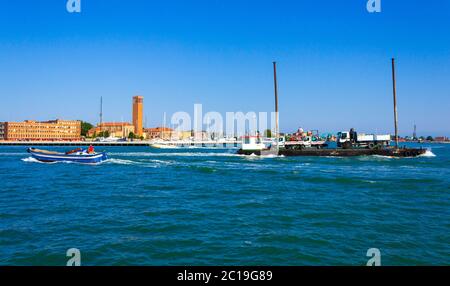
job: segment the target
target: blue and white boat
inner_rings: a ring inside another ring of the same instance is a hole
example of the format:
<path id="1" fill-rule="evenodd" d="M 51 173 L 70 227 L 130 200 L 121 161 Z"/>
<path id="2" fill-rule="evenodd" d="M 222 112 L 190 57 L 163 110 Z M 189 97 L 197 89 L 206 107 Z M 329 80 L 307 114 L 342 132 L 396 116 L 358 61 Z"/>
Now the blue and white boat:
<path id="1" fill-rule="evenodd" d="M 29 148 L 27 151 L 30 153 L 33 158 L 41 162 L 51 163 L 56 162 L 70 162 L 86 164 L 93 164 L 100 163 L 108 159 L 106 152 L 96 153 L 88 153 L 86 150 L 78 149 L 65 153 L 55 152 L 45 150 L 41 150 L 33 148 Z"/>

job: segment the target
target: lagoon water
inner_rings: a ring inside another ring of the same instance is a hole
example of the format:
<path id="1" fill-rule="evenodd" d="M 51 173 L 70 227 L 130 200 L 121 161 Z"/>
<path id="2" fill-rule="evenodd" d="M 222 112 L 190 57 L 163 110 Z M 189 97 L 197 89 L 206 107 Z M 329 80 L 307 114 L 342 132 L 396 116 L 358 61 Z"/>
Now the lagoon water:
<path id="1" fill-rule="evenodd" d="M 31 160 L 23 147 L 0 147 L 0 265 L 66 265 L 68 248 L 80 248 L 82 265 L 363 265 L 370 259 L 366 255 L 368 248 L 380 248 L 382 265 L 449 265 L 450 259 L 450 145 L 428 145 L 436 157 L 429 156 L 412 159 L 397 159 L 381 157 L 343 158 L 267 158 L 236 156 L 236 150 L 204 149 L 155 150 L 144 147 L 108 147 L 111 160 L 95 166 L 62 163 L 44 164 Z"/>

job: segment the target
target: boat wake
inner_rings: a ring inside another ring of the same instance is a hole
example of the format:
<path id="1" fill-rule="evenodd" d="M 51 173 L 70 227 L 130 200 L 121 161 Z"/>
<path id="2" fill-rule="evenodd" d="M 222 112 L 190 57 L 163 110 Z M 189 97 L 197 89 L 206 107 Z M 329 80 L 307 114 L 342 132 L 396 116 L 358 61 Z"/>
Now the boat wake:
<path id="1" fill-rule="evenodd" d="M 129 152 L 125 153 L 110 153 L 111 156 L 137 157 L 238 157 L 242 156 L 234 153 L 216 153 L 210 152 L 206 153 L 202 152 L 179 152 L 157 153 L 144 153 L 132 152 Z"/>
<path id="2" fill-rule="evenodd" d="M 371 159 L 369 158 L 384 159 L 400 159 L 397 157 L 392 156 L 378 155 L 370 155 L 372 156 L 367 156 L 364 158 L 368 158 Z"/>
<path id="3" fill-rule="evenodd" d="M 254 154 L 248 155 L 243 155 L 235 154 L 235 156 L 238 156 L 249 160 L 262 159 L 270 159 L 281 158 L 285 158 L 285 156 L 283 155 L 267 154 L 269 155 L 257 155 L 253 153 Z"/>
<path id="4" fill-rule="evenodd" d="M 119 159 L 109 159 L 105 161 L 102 163 L 106 164 L 110 164 L 127 165 L 132 165 L 137 164 L 139 163 L 131 160 Z"/>
<path id="5" fill-rule="evenodd" d="M 101 163 L 104 164 L 125 165 L 130 165 L 143 167 L 152 168 L 158 168 L 169 165 L 173 164 L 174 163 L 170 161 L 158 160 L 151 159 L 153 160 L 143 160 L 135 161 L 131 160 L 121 159 L 111 158 Z"/>
<path id="6" fill-rule="evenodd" d="M 104 162 L 95 163 L 91 163 L 73 162 L 62 161 L 56 162 L 43 162 L 36 159 L 32 157 L 29 157 L 21 159 L 23 162 L 30 163 L 36 163 L 49 165 L 56 164 L 66 164 L 85 165 L 93 165 L 93 166 L 102 164 Z"/>
<path id="7" fill-rule="evenodd" d="M 48 164 L 54 164 L 58 162 L 42 162 L 32 157 L 28 157 L 26 158 L 21 159 L 23 162 L 30 163 Z"/>
<path id="8" fill-rule="evenodd" d="M 436 157 L 436 155 L 430 150 L 428 150 L 424 153 L 426 154 L 419 155 L 419 157 Z"/>

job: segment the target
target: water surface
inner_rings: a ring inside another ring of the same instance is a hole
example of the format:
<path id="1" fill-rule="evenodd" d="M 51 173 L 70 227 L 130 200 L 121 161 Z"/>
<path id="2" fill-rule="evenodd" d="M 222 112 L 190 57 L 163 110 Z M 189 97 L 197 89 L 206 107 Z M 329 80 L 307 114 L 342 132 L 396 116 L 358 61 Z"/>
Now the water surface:
<path id="1" fill-rule="evenodd" d="M 95 166 L 63 163 L 45 164 L 31 160 L 23 147 L 0 147 L 0 265 L 66 265 L 66 249 L 75 248 L 81 249 L 83 265 L 364 265 L 367 261 L 366 253 L 369 248 L 380 248 L 384 265 L 447 265 L 450 260 L 450 145 L 431 145 L 435 157 L 424 157 L 412 159 L 398 159 L 382 157 L 334 158 L 299 157 L 295 158 L 270 158 L 248 157 L 235 155 L 236 150 L 213 149 L 155 150 L 144 147 L 105 147 L 112 159 Z M 57 151 L 65 148 L 49 148 Z"/>

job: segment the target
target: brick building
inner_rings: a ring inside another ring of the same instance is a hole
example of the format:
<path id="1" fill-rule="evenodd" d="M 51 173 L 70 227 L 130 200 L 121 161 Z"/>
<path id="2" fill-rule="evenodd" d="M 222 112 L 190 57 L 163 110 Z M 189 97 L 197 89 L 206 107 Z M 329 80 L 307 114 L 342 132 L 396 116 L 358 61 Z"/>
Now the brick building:
<path id="1" fill-rule="evenodd" d="M 58 120 L 47 121 L 41 122 L 29 120 L 22 122 L 4 122 L 4 139 L 11 141 L 74 141 L 81 140 L 81 121 L 69 120 Z"/>

